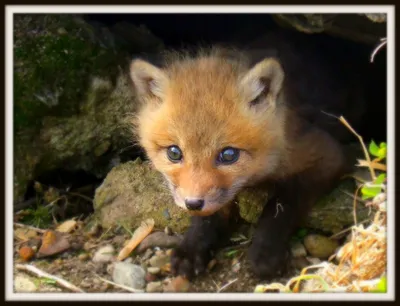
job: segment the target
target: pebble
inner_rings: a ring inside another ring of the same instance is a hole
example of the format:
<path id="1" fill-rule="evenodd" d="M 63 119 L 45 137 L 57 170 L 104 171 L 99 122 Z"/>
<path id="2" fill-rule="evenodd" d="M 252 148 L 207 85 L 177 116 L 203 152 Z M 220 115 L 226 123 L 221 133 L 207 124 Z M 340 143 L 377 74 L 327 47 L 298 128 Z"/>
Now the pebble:
<path id="1" fill-rule="evenodd" d="M 81 261 L 85 261 L 90 258 L 90 255 L 87 253 L 81 253 L 83 254 L 79 254 L 78 259 Z"/>
<path id="2" fill-rule="evenodd" d="M 146 273 L 144 269 L 140 266 L 129 263 L 121 262 L 117 262 L 114 267 L 112 277 L 114 282 L 118 284 L 124 285 L 136 289 L 144 289 L 146 285 L 145 278 Z"/>
<path id="3" fill-rule="evenodd" d="M 151 282 L 147 284 L 146 288 L 146 292 L 162 292 L 163 290 L 163 286 L 161 282 L 159 281 L 157 282 Z"/>
<path id="4" fill-rule="evenodd" d="M 164 285 L 163 290 L 165 292 L 188 292 L 190 289 L 190 283 L 187 279 L 182 277 L 183 276 L 179 276 L 169 281 Z"/>
<path id="5" fill-rule="evenodd" d="M 157 274 L 159 273 L 161 269 L 158 267 L 150 267 L 146 269 L 148 270 L 147 271 L 152 274 Z"/>
<path id="6" fill-rule="evenodd" d="M 124 262 L 129 263 L 133 263 L 133 258 L 132 257 L 128 257 L 128 258 L 124 260 Z"/>
<path id="7" fill-rule="evenodd" d="M 37 288 L 35 284 L 29 279 L 23 276 L 17 275 L 14 280 L 14 286 L 15 292 L 20 292 L 18 293 L 26 292 L 24 293 L 31 292 L 36 292 L 37 290 Z"/>
<path id="8" fill-rule="evenodd" d="M 308 252 L 312 257 L 316 257 L 320 259 L 326 259 L 335 252 L 336 248 L 339 246 L 337 241 L 328 238 L 328 237 L 320 235 L 314 234 L 310 235 L 309 235 L 304 238 L 304 245 Z"/>
<path id="9" fill-rule="evenodd" d="M 312 265 L 316 265 L 321 263 L 321 260 L 317 258 L 313 257 L 306 257 L 306 258 Z"/>
<path id="10" fill-rule="evenodd" d="M 145 280 L 147 282 L 154 282 L 157 278 L 157 276 L 153 274 L 149 273 L 146 273 Z"/>
<path id="11" fill-rule="evenodd" d="M 305 257 L 307 254 L 306 250 L 304 246 L 301 242 L 295 242 L 291 247 L 291 251 L 292 255 L 294 258 L 301 257 Z"/>
<path id="12" fill-rule="evenodd" d="M 108 262 L 112 261 L 114 256 L 115 250 L 113 246 L 111 245 L 107 245 L 105 246 L 100 248 L 94 255 L 92 260 L 97 263 L 104 262 Z"/>
<path id="13" fill-rule="evenodd" d="M 149 261 L 150 265 L 153 267 L 155 267 L 162 268 L 162 267 L 170 262 L 170 256 L 166 255 L 159 255 L 161 256 L 154 255 L 156 256 L 151 257 Z"/>
<path id="14" fill-rule="evenodd" d="M 303 257 L 293 257 L 291 260 L 293 267 L 297 269 L 301 270 L 306 267 L 310 265 L 309 261 L 305 258 L 307 257 L 301 256 Z"/>
<path id="15" fill-rule="evenodd" d="M 147 249 L 142 257 L 143 262 L 144 261 L 151 258 L 154 252 L 149 248 L 150 249 Z"/>

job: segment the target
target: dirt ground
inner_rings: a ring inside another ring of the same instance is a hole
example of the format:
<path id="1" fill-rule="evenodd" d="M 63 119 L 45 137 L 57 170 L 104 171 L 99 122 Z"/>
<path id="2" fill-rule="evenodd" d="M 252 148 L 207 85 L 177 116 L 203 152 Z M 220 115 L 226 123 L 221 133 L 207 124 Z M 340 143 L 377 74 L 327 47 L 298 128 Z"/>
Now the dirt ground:
<path id="1" fill-rule="evenodd" d="M 108 262 L 93 262 L 93 255 L 101 246 L 112 245 L 118 253 L 123 246 L 125 241 L 129 240 L 129 234 L 114 235 L 112 232 L 106 235 L 100 234 L 96 237 L 89 237 L 79 229 L 67 236 L 70 243 L 70 248 L 63 252 L 44 258 L 33 258 L 28 262 L 22 261 L 18 251 L 23 244 L 15 239 L 14 258 L 14 264 L 30 264 L 47 273 L 62 278 L 88 293 L 121 292 L 127 293 L 128 291 L 108 283 L 100 278 L 112 281 L 112 271 L 114 258 Z M 261 283 L 252 273 L 246 258 L 247 247 L 240 246 L 236 251 L 221 250 L 215 255 L 216 262 L 214 266 L 206 272 L 194 279 L 190 284 L 188 292 L 254 292 L 256 285 Z M 32 281 L 37 287 L 36 292 L 69 292 L 71 291 L 49 280 L 14 268 L 14 276 L 22 276 Z M 137 255 L 133 254 L 128 260 L 134 264 L 145 266 L 149 257 L 161 252 L 165 253 L 166 249 L 161 249 L 155 246 L 147 251 Z M 173 277 L 167 270 L 155 275 L 145 275 L 150 277 L 146 282 L 165 281 Z M 286 283 L 288 279 L 296 274 L 294 267 L 287 275 L 279 279 L 269 281 Z"/>

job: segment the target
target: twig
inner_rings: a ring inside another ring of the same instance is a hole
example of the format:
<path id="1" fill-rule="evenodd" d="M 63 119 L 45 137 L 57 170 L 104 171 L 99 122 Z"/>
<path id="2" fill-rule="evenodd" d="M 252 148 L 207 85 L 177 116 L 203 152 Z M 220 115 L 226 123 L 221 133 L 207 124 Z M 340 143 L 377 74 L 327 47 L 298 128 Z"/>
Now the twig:
<path id="1" fill-rule="evenodd" d="M 218 293 L 225 289 L 232 284 L 238 280 L 238 278 L 235 279 L 229 282 L 225 285 L 220 288 L 217 292 Z"/>
<path id="2" fill-rule="evenodd" d="M 368 202 L 361 199 L 361 198 L 356 196 L 345 190 L 340 189 L 338 190 L 356 200 L 361 203 L 365 203 Z"/>
<path id="3" fill-rule="evenodd" d="M 387 44 L 387 42 L 386 38 L 381 39 L 382 42 L 376 47 L 372 53 L 370 58 L 370 62 L 373 63 L 375 56 L 382 47 Z"/>
<path id="4" fill-rule="evenodd" d="M 348 228 L 343 230 L 337 233 L 336 233 L 329 237 L 329 239 L 332 239 L 351 230 L 354 227 L 350 227 Z M 370 221 L 370 219 L 366 219 L 358 223 L 358 225 L 363 224 L 369 221 Z"/>
<path id="5" fill-rule="evenodd" d="M 74 292 L 81 293 L 86 293 L 81 289 L 79 288 L 65 280 L 53 275 L 47 273 L 41 270 L 36 267 L 31 265 L 27 265 L 17 264 L 16 269 L 32 273 L 39 277 L 43 277 L 51 279 L 55 281 L 61 286 Z"/>
<path id="6" fill-rule="evenodd" d="M 14 226 L 21 228 L 25 228 L 41 233 L 45 233 L 46 231 L 46 230 L 41 229 L 31 226 L 19 223 L 14 222 Z"/>
<path id="7" fill-rule="evenodd" d="M 145 291 L 143 290 L 135 289 L 130 287 L 118 284 L 103 278 L 96 274 L 95 274 L 98 278 L 104 282 L 108 283 L 116 287 L 126 290 L 130 292 L 137 293 L 142 293 Z"/>
<path id="8" fill-rule="evenodd" d="M 375 162 L 374 161 L 368 162 L 365 160 L 358 160 L 358 162 L 357 166 L 360 167 L 370 167 L 374 169 L 383 171 L 387 171 L 387 166 L 381 163 Z"/>
<path id="9" fill-rule="evenodd" d="M 337 119 L 347 128 L 358 138 L 361 145 L 363 149 L 365 157 L 368 163 L 371 164 L 371 160 L 366 147 L 363 141 L 363 139 L 350 125 L 343 116 L 338 117 L 332 114 L 330 114 L 321 110 L 321 112 L 329 116 Z M 370 173 L 373 180 L 374 182 L 376 178 L 376 176 L 373 168 L 369 166 Z"/>
<path id="10" fill-rule="evenodd" d="M 363 139 L 350 125 L 343 116 L 340 116 L 339 120 L 358 138 L 360 142 L 364 152 L 365 157 L 368 163 L 371 164 L 371 160 L 367 149 L 363 141 Z M 376 178 L 376 176 L 374 170 L 370 165 L 369 167 L 370 173 L 373 180 L 374 182 Z"/>

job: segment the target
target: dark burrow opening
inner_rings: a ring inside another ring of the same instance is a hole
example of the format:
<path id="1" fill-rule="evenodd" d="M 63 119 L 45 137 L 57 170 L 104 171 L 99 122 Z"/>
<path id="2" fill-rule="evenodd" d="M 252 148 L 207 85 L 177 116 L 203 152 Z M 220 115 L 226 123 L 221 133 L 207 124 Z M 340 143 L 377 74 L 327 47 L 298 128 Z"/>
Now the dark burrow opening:
<path id="1" fill-rule="evenodd" d="M 228 44 L 232 42 L 239 43 L 256 38 L 266 31 L 280 28 L 269 15 L 261 14 L 166 14 L 91 14 L 84 17 L 90 22 L 99 22 L 107 26 L 111 26 L 118 22 L 125 21 L 138 26 L 145 25 L 154 35 L 162 40 L 167 48 L 177 48 L 200 44 L 204 45 L 219 43 Z M 95 189 L 99 186 L 104 178 L 99 178 L 84 171 L 69 171 L 65 169 L 56 169 L 50 172 L 41 175 L 35 178 L 28 187 L 25 197 L 26 201 L 25 206 L 29 204 L 34 208 L 38 192 L 38 185 L 34 186 L 36 181 L 42 183 L 42 189 L 51 186 L 57 189 L 58 197 L 66 197 L 65 203 L 58 206 L 65 207 L 56 213 L 63 217 L 80 214 L 88 215 L 93 211 L 92 203 L 87 200 L 93 198 Z M 368 86 L 369 94 L 368 108 L 362 126 L 358 131 L 368 143 L 372 138 L 377 142 L 386 141 L 386 50 L 382 49 L 371 65 L 371 73 Z M 351 45 L 360 50 L 360 54 L 371 53 L 375 46 L 347 41 L 343 39 L 332 37 L 325 34 L 313 34 L 322 39 L 336 40 L 338 51 L 343 44 Z M 119 157 L 121 162 L 144 156 L 142 151 L 135 148 L 126 151 Z M 79 203 L 75 205 L 68 205 L 73 202 Z M 335 50 L 326 50 L 326 52 L 335 52 Z M 74 201 L 67 201 L 74 196 Z"/>

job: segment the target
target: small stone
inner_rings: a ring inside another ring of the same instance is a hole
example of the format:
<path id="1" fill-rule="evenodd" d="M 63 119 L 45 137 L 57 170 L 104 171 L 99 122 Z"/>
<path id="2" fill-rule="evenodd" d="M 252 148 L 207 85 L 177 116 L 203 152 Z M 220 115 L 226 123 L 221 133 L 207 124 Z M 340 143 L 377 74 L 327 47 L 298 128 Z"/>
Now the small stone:
<path id="1" fill-rule="evenodd" d="M 153 254 L 153 252 L 150 248 L 148 249 L 147 249 L 142 257 L 142 260 L 145 261 L 146 261 L 146 260 L 151 258 Z"/>
<path id="2" fill-rule="evenodd" d="M 92 262 L 109 262 L 113 259 L 115 251 L 114 247 L 111 245 L 107 245 L 105 246 L 100 248 L 94 255 L 92 260 L 94 261 Z"/>
<path id="3" fill-rule="evenodd" d="M 303 256 L 301 257 L 295 257 L 291 259 L 292 264 L 294 268 L 301 270 L 306 267 L 310 265 L 308 260 Z"/>
<path id="4" fill-rule="evenodd" d="M 159 273 L 161 269 L 158 267 L 150 267 L 146 269 L 148 270 L 147 271 L 152 274 L 157 274 Z"/>
<path id="5" fill-rule="evenodd" d="M 89 242 L 85 242 L 83 246 L 83 248 L 85 251 L 89 251 L 96 246 L 91 242 L 87 241 Z"/>
<path id="6" fill-rule="evenodd" d="M 207 266 L 207 270 L 210 271 L 214 268 L 217 263 L 217 261 L 215 258 L 213 259 L 209 262 Z"/>
<path id="7" fill-rule="evenodd" d="M 316 265 L 321 263 L 321 260 L 317 258 L 313 257 L 306 257 L 306 259 L 311 263 L 309 264 Z"/>
<path id="8" fill-rule="evenodd" d="M 170 262 L 170 256 L 166 255 L 156 256 L 158 255 L 156 255 L 151 258 L 150 258 L 149 262 L 152 267 L 156 267 L 161 268 Z"/>
<path id="9" fill-rule="evenodd" d="M 165 285 L 164 286 L 164 292 L 188 292 L 190 289 L 190 282 L 185 278 L 181 276 L 179 276 L 171 280 Z"/>
<path id="10" fill-rule="evenodd" d="M 150 292 L 148 293 L 155 292 L 163 292 L 163 286 L 161 282 L 159 281 L 157 282 L 151 282 L 147 284 L 146 288 L 146 292 Z"/>
<path id="11" fill-rule="evenodd" d="M 14 286 L 15 292 L 23 293 L 23 292 L 27 293 L 28 292 L 33 292 L 37 291 L 37 288 L 35 284 L 29 279 L 25 277 L 18 275 L 17 275 L 14 280 Z"/>
<path id="12" fill-rule="evenodd" d="M 312 234 L 314 235 L 309 235 L 304 238 L 304 245 L 307 250 L 312 257 L 316 257 L 320 259 L 326 259 L 335 252 L 336 248 L 339 246 L 337 241 L 330 239 L 327 237 L 320 235 Z"/>
<path id="13" fill-rule="evenodd" d="M 129 263 L 121 262 L 117 262 L 114 267 L 114 270 L 112 276 L 114 282 L 118 284 L 124 285 L 136 289 L 144 289 L 146 285 L 145 278 L 146 273 L 144 269 L 140 266 Z"/>
<path id="14" fill-rule="evenodd" d="M 81 261 L 85 261 L 89 259 L 90 257 L 91 256 L 87 253 L 81 253 L 80 255 L 79 253 L 78 259 Z"/>
<path id="15" fill-rule="evenodd" d="M 153 274 L 149 273 L 147 273 L 146 272 L 145 281 L 149 283 L 150 282 L 154 282 L 157 278 L 157 276 Z"/>
<path id="16" fill-rule="evenodd" d="M 295 242 L 291 247 L 291 251 L 292 255 L 294 258 L 301 257 L 305 257 L 307 254 L 306 250 L 304 246 L 301 242 Z"/>
<path id="17" fill-rule="evenodd" d="M 167 228 L 166 226 L 164 231 L 166 235 L 171 236 L 173 233 L 171 229 L 167 226 Z"/>
<path id="18" fill-rule="evenodd" d="M 112 263 L 108 265 L 107 266 L 106 270 L 109 275 L 112 275 L 114 269 L 115 263 Z"/>
<path id="19" fill-rule="evenodd" d="M 168 256 L 172 256 L 173 250 L 174 249 L 169 249 L 167 250 L 166 250 L 165 254 Z"/>

